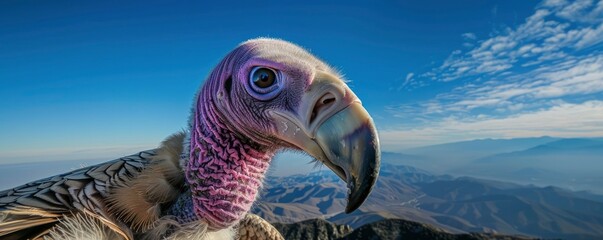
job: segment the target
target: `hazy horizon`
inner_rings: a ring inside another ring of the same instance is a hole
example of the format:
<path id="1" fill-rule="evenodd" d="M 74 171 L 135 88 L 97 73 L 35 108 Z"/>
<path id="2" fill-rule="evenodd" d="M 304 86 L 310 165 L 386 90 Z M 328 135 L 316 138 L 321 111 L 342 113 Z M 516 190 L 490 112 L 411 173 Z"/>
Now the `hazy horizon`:
<path id="1" fill-rule="evenodd" d="M 382 151 L 384 162 L 415 167 L 436 174 L 459 176 L 470 176 L 488 179 L 541 186 L 553 185 L 574 190 L 586 190 L 603 194 L 603 179 L 598 175 L 603 167 L 600 156 L 603 152 L 603 138 L 558 138 L 547 136 L 530 138 L 492 139 L 477 139 L 424 146 L 397 151 Z M 15 158 L 0 164 L 0 185 L 7 187 L 18 185 L 41 178 L 73 170 L 80 167 L 93 165 L 153 148 L 137 146 L 128 148 L 124 147 L 85 149 L 66 153 L 56 152 L 49 154 Z M 268 175 L 273 176 L 288 176 L 296 174 L 308 174 L 315 171 L 328 169 L 325 165 L 313 163 L 313 159 L 303 152 L 289 151 L 281 151 L 273 159 Z M 33 169 L 40 174 L 30 174 L 29 168 Z M 524 163 L 517 164 L 517 159 L 525 159 Z M 50 163 L 53 167 L 48 169 Z"/>

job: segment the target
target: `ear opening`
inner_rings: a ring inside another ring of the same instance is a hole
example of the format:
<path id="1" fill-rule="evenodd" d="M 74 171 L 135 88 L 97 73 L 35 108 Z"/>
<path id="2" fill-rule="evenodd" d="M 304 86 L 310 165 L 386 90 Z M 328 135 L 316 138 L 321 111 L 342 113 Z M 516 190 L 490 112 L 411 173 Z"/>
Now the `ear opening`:
<path id="1" fill-rule="evenodd" d="M 228 95 L 230 96 L 231 91 L 232 87 L 232 76 L 229 76 L 225 82 L 224 87 Z"/>

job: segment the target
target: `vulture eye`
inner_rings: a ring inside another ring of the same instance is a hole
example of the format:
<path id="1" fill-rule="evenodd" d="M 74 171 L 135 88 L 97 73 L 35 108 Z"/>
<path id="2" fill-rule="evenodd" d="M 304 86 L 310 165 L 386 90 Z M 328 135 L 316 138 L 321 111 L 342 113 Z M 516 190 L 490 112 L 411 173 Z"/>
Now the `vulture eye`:
<path id="1" fill-rule="evenodd" d="M 270 99 L 275 96 L 280 88 L 281 82 L 281 77 L 280 73 L 273 69 L 264 67 L 258 67 L 253 68 L 250 73 L 249 78 L 249 85 L 252 91 L 252 95 L 261 100 L 266 100 Z"/>
<path id="2" fill-rule="evenodd" d="M 258 68 L 253 71 L 251 76 L 251 80 L 255 86 L 263 89 L 271 86 L 275 83 L 276 79 L 276 74 L 273 70 L 266 68 Z"/>

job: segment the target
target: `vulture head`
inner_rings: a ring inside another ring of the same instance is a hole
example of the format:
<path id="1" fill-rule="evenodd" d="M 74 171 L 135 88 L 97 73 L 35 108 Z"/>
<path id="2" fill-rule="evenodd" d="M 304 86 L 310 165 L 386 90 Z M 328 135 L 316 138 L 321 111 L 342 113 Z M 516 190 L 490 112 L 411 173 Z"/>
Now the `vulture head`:
<path id="1" fill-rule="evenodd" d="M 378 176 L 380 161 L 380 150 L 377 132 L 372 119 L 338 72 L 300 47 L 286 41 L 260 38 L 244 42 L 227 55 L 212 71 L 195 98 L 190 123 L 190 137 L 188 149 L 182 157 L 186 180 L 191 192 L 193 210 L 197 217 L 205 220 L 211 228 L 218 229 L 230 226 L 239 221 L 252 206 L 265 173 L 274 154 L 281 149 L 301 150 L 323 163 L 348 184 L 348 203 L 345 210 L 348 214 L 358 208 L 368 196 Z"/>

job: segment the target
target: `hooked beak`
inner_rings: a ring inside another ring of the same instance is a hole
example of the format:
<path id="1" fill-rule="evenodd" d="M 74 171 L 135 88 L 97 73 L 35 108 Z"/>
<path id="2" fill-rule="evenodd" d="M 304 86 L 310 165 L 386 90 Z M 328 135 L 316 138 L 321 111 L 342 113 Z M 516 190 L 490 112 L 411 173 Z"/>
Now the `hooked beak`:
<path id="1" fill-rule="evenodd" d="M 327 166 L 348 184 L 348 203 L 344 212 L 349 213 L 357 209 L 367 198 L 378 177 L 380 162 L 380 147 L 376 129 L 372 119 L 368 113 L 362 106 L 359 100 L 343 81 L 329 73 L 319 72 L 302 97 L 300 105 L 296 112 L 272 111 L 270 112 L 277 124 L 278 135 L 284 141 L 304 151 Z"/>

